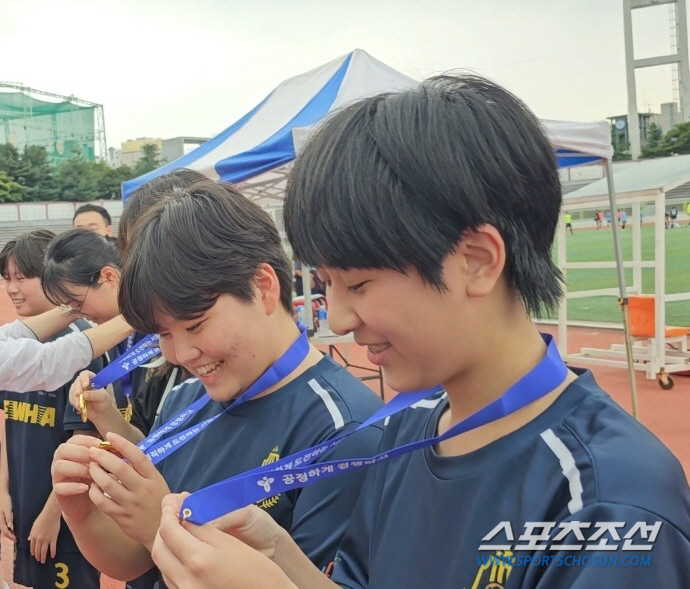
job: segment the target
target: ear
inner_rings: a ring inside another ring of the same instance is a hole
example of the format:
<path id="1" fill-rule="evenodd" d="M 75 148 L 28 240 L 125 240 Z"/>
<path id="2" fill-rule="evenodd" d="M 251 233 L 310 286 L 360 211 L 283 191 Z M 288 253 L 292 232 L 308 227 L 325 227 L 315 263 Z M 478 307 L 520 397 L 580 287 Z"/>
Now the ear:
<path id="1" fill-rule="evenodd" d="M 267 315 L 273 314 L 280 305 L 280 294 L 281 296 L 280 284 L 274 268 L 270 264 L 261 263 L 258 268 L 255 276 L 259 298 L 259 303 L 263 305 Z"/>
<path id="2" fill-rule="evenodd" d="M 482 297 L 491 293 L 501 277 L 505 266 L 506 254 L 504 241 L 497 229 L 490 225 L 484 225 L 463 235 L 459 247 L 464 262 L 463 267 L 465 278 L 467 295 L 471 297 Z"/>
<path id="3" fill-rule="evenodd" d="M 105 282 L 118 284 L 119 282 L 120 275 L 118 270 L 111 266 L 107 265 L 101 269 L 100 276 L 101 280 Z"/>

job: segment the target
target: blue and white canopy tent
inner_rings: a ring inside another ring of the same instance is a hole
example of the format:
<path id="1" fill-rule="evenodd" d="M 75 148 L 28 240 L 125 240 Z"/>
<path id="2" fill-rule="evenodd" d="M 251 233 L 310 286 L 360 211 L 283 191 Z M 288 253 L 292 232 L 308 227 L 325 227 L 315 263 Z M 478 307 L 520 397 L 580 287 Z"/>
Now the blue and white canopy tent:
<path id="1" fill-rule="evenodd" d="M 253 109 L 215 137 L 184 156 L 153 171 L 123 184 L 124 201 L 132 191 L 152 178 L 181 167 L 187 167 L 203 173 L 210 178 L 242 185 L 247 196 L 253 199 L 262 197 L 271 198 L 281 195 L 286 169 L 295 158 L 297 149 L 315 125 L 330 113 L 355 100 L 387 91 L 392 91 L 415 86 L 417 82 L 382 63 L 361 50 L 356 50 L 317 68 L 284 81 Z"/>
<path id="2" fill-rule="evenodd" d="M 258 105 L 221 133 L 189 153 L 147 174 L 123 183 L 122 189 L 125 202 L 133 190 L 155 177 L 182 167 L 191 168 L 213 179 L 238 184 L 250 199 L 282 199 L 286 172 L 304 142 L 314 128 L 331 113 L 351 102 L 386 91 L 393 91 L 416 86 L 418 82 L 377 60 L 362 50 L 358 49 L 317 68 L 284 81 L 279 85 Z M 608 123 L 576 123 L 552 121 L 542 121 L 557 150 L 560 165 L 567 166 L 587 163 L 612 157 Z"/>
<path id="3" fill-rule="evenodd" d="M 123 183 L 123 201 L 137 188 L 151 179 L 181 167 L 193 169 L 212 179 L 234 183 L 247 197 L 263 206 L 278 205 L 282 202 L 286 180 L 291 164 L 309 135 L 327 116 L 351 102 L 383 92 L 415 87 L 419 82 L 377 60 L 360 48 L 316 68 L 283 81 L 258 105 L 218 135 L 189 153 L 147 174 Z M 555 149 L 560 167 L 567 167 L 600 161 L 610 163 L 613 152 L 610 141 L 610 128 L 607 122 L 581 123 L 544 120 L 542 124 Z M 621 257 L 617 231 L 613 231 L 622 300 L 625 300 L 625 286 L 622 280 Z M 616 210 L 612 184 L 610 194 L 612 213 Z M 307 283 L 305 293 L 307 309 L 309 305 Z"/>

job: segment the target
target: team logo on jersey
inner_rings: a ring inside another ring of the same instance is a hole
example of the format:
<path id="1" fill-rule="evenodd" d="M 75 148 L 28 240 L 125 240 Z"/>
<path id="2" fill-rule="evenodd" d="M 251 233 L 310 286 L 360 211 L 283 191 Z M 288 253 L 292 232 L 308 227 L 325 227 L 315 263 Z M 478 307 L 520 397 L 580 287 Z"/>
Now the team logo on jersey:
<path id="1" fill-rule="evenodd" d="M 4 400 L 3 407 L 7 419 L 27 423 L 36 424 L 42 426 L 55 427 L 55 408 L 22 401 L 10 400 Z"/>
<path id="2" fill-rule="evenodd" d="M 264 509 L 268 509 L 278 504 L 281 494 L 278 494 L 265 499 L 257 503 L 258 506 Z M 268 455 L 262 462 L 261 466 L 263 466 L 276 462 L 281 458 L 277 447 L 274 447 Z M 263 484 L 264 488 L 268 491 L 270 490 L 270 484 L 267 477 L 264 477 L 264 481 L 262 481 L 258 484 Z M 274 482 L 272 478 L 270 482 Z"/>
<path id="3" fill-rule="evenodd" d="M 505 585 L 512 570 L 513 551 L 507 550 L 497 550 L 494 555 L 488 555 L 482 560 L 470 589 L 504 589 Z"/>

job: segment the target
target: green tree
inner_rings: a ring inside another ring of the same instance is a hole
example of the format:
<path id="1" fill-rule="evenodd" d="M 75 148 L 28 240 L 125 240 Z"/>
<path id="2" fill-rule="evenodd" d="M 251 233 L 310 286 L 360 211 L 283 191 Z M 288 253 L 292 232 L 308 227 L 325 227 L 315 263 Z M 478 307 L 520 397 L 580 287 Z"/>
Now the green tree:
<path id="1" fill-rule="evenodd" d="M 660 145 L 659 149 L 664 151 L 667 156 L 673 153 L 680 154 L 685 154 L 690 153 L 690 122 L 678 123 L 671 129 L 668 131 Z"/>
<path id="2" fill-rule="evenodd" d="M 126 165 L 122 165 L 117 168 L 113 168 L 101 162 L 97 163 L 99 176 L 98 183 L 98 188 L 99 198 L 104 199 L 121 199 L 121 183 L 134 177 L 133 169 Z"/>
<path id="3" fill-rule="evenodd" d="M 24 189 L 22 185 L 13 180 L 4 170 L 0 170 L 0 202 L 17 202 L 22 200 L 23 192 Z"/>
<path id="4" fill-rule="evenodd" d="M 9 143 L 0 145 L 0 171 L 4 171 L 11 179 L 22 184 L 21 179 L 24 174 L 24 165 L 22 162 L 19 152 L 15 146 Z"/>
<path id="5" fill-rule="evenodd" d="M 85 161 L 80 152 L 74 151 L 70 159 L 62 163 L 58 169 L 57 178 L 57 187 L 60 200 L 67 201 L 90 201 L 99 198 L 99 173 L 97 168 L 97 164 Z"/>
<path id="6" fill-rule="evenodd" d="M 49 163 L 47 150 L 43 146 L 33 145 L 26 145 L 21 158 L 22 165 L 22 182 L 26 188 L 24 198 L 24 200 L 33 201 L 44 201 L 57 200 L 58 196 L 58 191 L 55 179 L 55 168 Z"/>
<path id="7" fill-rule="evenodd" d="M 143 155 L 136 163 L 134 169 L 134 178 L 147 173 L 159 167 L 165 162 L 161 159 L 158 147 L 154 144 L 147 143 L 142 146 Z"/>
<path id="8" fill-rule="evenodd" d="M 646 148 L 651 149 L 657 149 L 663 139 L 663 133 L 661 128 L 655 122 L 651 122 L 648 129 L 647 136 Z"/>

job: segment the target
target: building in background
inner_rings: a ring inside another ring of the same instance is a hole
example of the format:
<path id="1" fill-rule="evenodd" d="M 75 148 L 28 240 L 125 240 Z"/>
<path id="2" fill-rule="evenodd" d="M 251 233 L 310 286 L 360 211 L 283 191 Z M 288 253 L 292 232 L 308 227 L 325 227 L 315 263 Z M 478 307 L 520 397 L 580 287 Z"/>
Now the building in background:
<path id="1" fill-rule="evenodd" d="M 136 165 L 137 161 L 144 156 L 143 145 L 152 144 L 158 148 L 158 152 L 161 153 L 162 149 L 162 139 L 155 138 L 144 137 L 125 141 L 121 143 L 121 148 L 116 156 L 119 160 L 119 165 L 126 165 L 132 167 Z"/>
<path id="2" fill-rule="evenodd" d="M 182 136 L 163 140 L 162 143 L 161 155 L 165 162 L 171 162 L 195 149 L 209 140 L 209 138 L 203 137 L 193 137 Z"/>
<path id="3" fill-rule="evenodd" d="M 88 161 L 106 158 L 106 143 L 104 118 L 102 105 L 69 96 L 64 96 L 34 89 L 18 84 L 0 82 L 0 144 L 9 143 L 21 150 L 28 145 L 36 145 L 45 147 L 50 161 L 57 164 L 69 159 L 76 150 Z"/>
<path id="4" fill-rule="evenodd" d="M 660 107 L 661 113 L 657 116 L 657 120 L 655 121 L 665 135 L 673 127 L 677 124 L 683 121 L 677 103 L 673 102 L 661 104 Z"/>
<path id="5" fill-rule="evenodd" d="M 123 165 L 134 167 L 139 159 L 144 155 L 143 146 L 147 144 L 152 144 L 156 146 L 163 162 L 169 162 L 173 161 L 195 149 L 210 139 L 203 137 L 180 136 L 169 139 L 153 138 L 144 137 L 126 141 L 121 143 L 121 149 L 108 148 L 108 164 L 113 167 L 117 167 Z"/>
<path id="6" fill-rule="evenodd" d="M 677 104 L 673 102 L 660 104 L 661 113 L 638 113 L 639 146 L 641 151 L 646 147 L 648 139 L 649 128 L 652 123 L 656 124 L 665 135 L 671 128 L 682 120 Z M 618 151 L 627 151 L 632 145 L 628 115 L 626 114 L 607 117 L 611 124 L 612 136 L 612 143 Z"/>
<path id="7" fill-rule="evenodd" d="M 107 151 L 107 162 L 109 166 L 115 168 L 119 167 L 122 163 L 120 159 L 121 150 L 117 149 L 113 147 L 109 147 Z"/>

